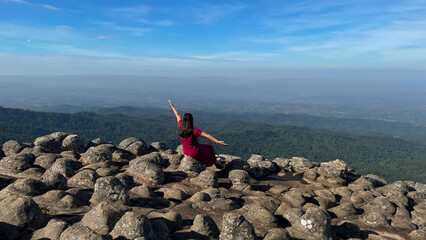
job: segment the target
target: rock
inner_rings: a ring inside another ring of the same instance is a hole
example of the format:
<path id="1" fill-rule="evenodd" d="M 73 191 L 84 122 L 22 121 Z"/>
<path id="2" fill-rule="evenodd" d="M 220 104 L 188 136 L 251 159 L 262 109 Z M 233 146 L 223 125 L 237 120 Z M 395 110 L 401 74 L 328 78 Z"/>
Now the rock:
<path id="1" fill-rule="evenodd" d="M 250 221 L 256 228 L 256 229 L 260 228 L 267 229 L 274 228 L 278 227 L 277 222 L 277 220 L 273 214 L 267 209 L 261 205 L 257 203 L 253 203 L 251 204 L 247 204 L 243 206 L 243 214 L 249 222 Z"/>
<path id="2" fill-rule="evenodd" d="M 257 167 L 264 168 L 266 169 L 271 173 L 275 172 L 277 169 L 277 168 L 276 164 L 271 161 L 267 161 L 269 160 L 265 161 L 261 161 L 257 163 Z"/>
<path id="3" fill-rule="evenodd" d="M 320 166 L 317 171 L 318 171 L 319 174 L 322 175 L 326 176 L 328 178 L 343 177 L 346 175 L 348 168 L 346 163 L 338 159 L 337 160 L 329 162 L 326 162 L 320 163 Z"/>
<path id="4" fill-rule="evenodd" d="M 249 169 L 248 172 L 250 175 L 251 176 L 256 179 L 260 179 L 268 176 L 269 175 L 269 171 L 265 168 L 261 167 L 253 167 Z"/>
<path id="5" fill-rule="evenodd" d="M 17 179 L 15 182 L 7 186 L 7 187 L 0 191 L 0 199 L 4 199 L 6 194 L 6 196 L 7 196 L 11 194 L 21 196 L 36 196 L 45 193 L 48 189 L 46 185 L 41 181 L 33 179 Z"/>
<path id="6" fill-rule="evenodd" d="M 34 142 L 35 147 L 39 147 L 40 148 L 42 152 L 51 153 L 59 153 L 61 152 L 62 142 L 69 134 L 68 133 L 60 132 L 56 132 L 45 136 L 37 137 Z"/>
<path id="7" fill-rule="evenodd" d="M 181 190 L 180 189 L 172 188 L 162 188 L 158 190 L 161 192 L 163 192 L 163 197 L 164 199 L 175 200 L 180 200 L 178 201 L 184 200 L 190 197 L 190 196 Z"/>
<path id="8" fill-rule="evenodd" d="M 183 150 L 183 149 L 182 145 L 179 145 L 176 149 L 175 151 L 179 154 L 184 155 Z"/>
<path id="9" fill-rule="evenodd" d="M 201 173 L 202 171 L 206 170 L 206 165 L 202 162 L 190 157 L 185 155 L 181 162 L 179 166 L 179 170 L 182 171 L 188 171 L 197 173 Z"/>
<path id="10" fill-rule="evenodd" d="M 14 226 L 32 230 L 36 230 L 40 228 L 45 226 L 47 222 L 46 218 L 39 207 L 30 197 L 24 196 L 18 196 L 10 195 L 3 199 L 0 203 L 0 212 L 1 210 L 0 218 L 0 222 L 6 223 Z"/>
<path id="11" fill-rule="evenodd" d="M 415 230 L 409 233 L 410 238 L 414 240 L 421 239 L 426 239 L 426 229 L 418 229 L 420 230 Z"/>
<path id="12" fill-rule="evenodd" d="M 58 159 L 57 159 L 47 171 L 48 172 L 53 173 L 57 173 L 61 174 L 66 177 L 70 177 L 74 175 L 74 166 L 75 162 L 74 161 L 62 158 Z"/>
<path id="13" fill-rule="evenodd" d="M 218 184 L 218 179 L 216 173 L 211 171 L 206 170 L 202 172 L 196 177 L 189 180 L 192 185 L 198 186 L 202 188 L 207 188 L 212 187 L 216 188 L 219 187 Z"/>
<path id="14" fill-rule="evenodd" d="M 160 184 L 163 183 L 164 179 L 164 175 L 163 168 L 159 166 L 159 164 L 143 158 L 137 158 L 131 161 L 130 162 L 129 167 L 126 171 L 126 174 L 127 173 L 133 177 L 135 182 L 139 183 L 148 182 L 156 184 Z"/>
<path id="15" fill-rule="evenodd" d="M 96 138 L 98 139 L 95 139 L 88 143 L 87 147 L 85 148 L 88 149 L 91 147 L 94 147 L 105 144 L 113 144 L 112 142 L 106 141 L 100 138 Z"/>
<path id="16" fill-rule="evenodd" d="M 133 180 L 133 177 L 124 172 L 118 174 L 114 176 L 121 181 L 121 183 L 128 189 L 129 189 L 135 186 L 135 184 Z"/>
<path id="17" fill-rule="evenodd" d="M 378 211 L 368 211 L 370 212 L 366 212 L 362 219 L 366 224 L 371 226 L 374 227 L 385 227 L 389 226 L 389 223 L 387 219 L 383 214 Z"/>
<path id="18" fill-rule="evenodd" d="M 301 157 L 292 157 L 289 164 L 295 173 L 302 173 L 314 166 L 313 165 L 312 162 L 305 158 Z"/>
<path id="19" fill-rule="evenodd" d="M 153 192 L 150 188 L 145 185 L 141 185 L 139 186 L 133 187 L 133 188 L 129 190 L 129 195 L 130 193 L 131 198 L 150 198 L 154 197 L 154 193 Z"/>
<path id="20" fill-rule="evenodd" d="M 306 239 L 328 239 L 332 238 L 333 234 L 331 227 L 331 218 L 327 212 L 319 208 L 308 208 L 305 214 L 300 217 L 296 222 L 295 227 L 301 231 L 301 232 L 306 234 Z"/>
<path id="21" fill-rule="evenodd" d="M 112 154 L 112 160 L 115 162 L 127 162 L 135 158 L 135 155 L 123 149 L 116 149 Z"/>
<path id="22" fill-rule="evenodd" d="M 188 199 L 188 201 L 193 203 L 197 203 L 205 201 L 211 201 L 212 199 L 209 194 L 208 194 L 204 192 L 198 192 L 196 193 Z"/>
<path id="23" fill-rule="evenodd" d="M 60 236 L 63 231 L 67 228 L 68 224 L 68 223 L 60 219 L 52 219 L 48 222 L 47 226 L 34 232 L 34 233 L 31 238 L 31 240 L 45 239 L 58 240 L 60 239 Z"/>
<path id="24" fill-rule="evenodd" d="M 0 149 L 0 160 L 6 156 L 3 151 L 3 150 Z"/>
<path id="25" fill-rule="evenodd" d="M 80 206 L 84 205 L 81 201 L 74 196 L 72 195 L 66 195 L 58 201 L 56 205 L 61 208 L 68 209 L 82 207 Z"/>
<path id="26" fill-rule="evenodd" d="M 50 189 L 65 189 L 67 186 L 67 180 L 62 174 L 58 173 L 54 173 L 47 171 L 42 177 L 42 182 Z"/>
<path id="27" fill-rule="evenodd" d="M 68 187 L 71 187 L 85 189 L 94 189 L 95 183 L 99 176 L 96 172 L 90 169 L 84 169 L 77 173 L 69 179 L 67 183 Z"/>
<path id="28" fill-rule="evenodd" d="M 426 226 L 426 201 L 423 201 L 423 202 L 415 206 L 414 205 L 414 209 L 411 213 L 412 217 L 412 222 L 415 224 L 419 226 Z"/>
<path id="29" fill-rule="evenodd" d="M 218 227 L 214 221 L 210 216 L 203 214 L 199 214 L 195 216 L 191 230 L 200 234 L 208 237 L 211 239 L 219 239 L 219 236 L 220 232 Z"/>
<path id="30" fill-rule="evenodd" d="M 383 178 L 379 176 L 373 174 L 369 174 L 363 177 L 365 177 L 365 178 L 371 182 L 372 182 L 374 188 L 381 187 L 388 184 L 388 182 Z"/>
<path id="31" fill-rule="evenodd" d="M 2 153 L 3 151 L 5 156 L 10 156 L 15 155 L 21 152 L 21 151 L 27 146 L 17 141 L 13 140 L 8 140 L 10 141 L 5 142 L 2 147 Z"/>
<path id="32" fill-rule="evenodd" d="M 338 239 L 366 239 L 368 238 L 368 234 L 360 229 L 356 224 L 349 222 L 344 222 L 335 227 L 335 231 L 337 235 Z"/>
<path id="33" fill-rule="evenodd" d="M 327 209 L 327 211 L 334 213 L 337 217 L 341 218 L 357 214 L 357 213 L 356 209 L 352 203 L 341 203 L 341 204 L 335 207 Z"/>
<path id="34" fill-rule="evenodd" d="M 380 213 L 388 219 L 389 219 L 395 214 L 396 210 L 395 206 L 385 197 L 379 197 L 375 198 L 366 204 L 366 206 L 364 206 L 364 211 L 367 212 L 378 212 Z"/>
<path id="35" fill-rule="evenodd" d="M 153 239 L 158 240 L 167 240 L 171 238 L 169 238 L 170 232 L 168 226 L 162 219 L 152 219 L 150 221 L 153 231 Z"/>
<path id="36" fill-rule="evenodd" d="M 92 230 L 102 235 L 106 235 L 112 230 L 114 226 L 126 212 L 132 210 L 126 206 L 119 203 L 113 202 L 114 203 L 108 202 L 101 202 L 84 215 L 80 223 L 88 227 Z"/>
<path id="37" fill-rule="evenodd" d="M 218 156 L 222 159 L 227 162 L 230 162 L 234 160 L 243 160 L 238 156 L 237 156 L 226 154 L 219 154 Z"/>
<path id="38" fill-rule="evenodd" d="M 414 224 L 408 219 L 394 218 L 391 223 L 391 226 L 399 230 L 399 231 L 410 232 L 417 229 L 417 226 Z"/>
<path id="39" fill-rule="evenodd" d="M 150 145 L 149 149 L 152 149 L 156 151 L 164 151 L 168 149 L 169 149 L 165 143 L 159 142 L 154 142 Z"/>
<path id="40" fill-rule="evenodd" d="M 283 228 L 273 228 L 269 230 L 268 230 L 267 234 L 264 236 L 263 240 L 290 240 L 292 239 L 289 233 Z"/>
<path id="41" fill-rule="evenodd" d="M 110 149 L 110 146 L 106 144 L 102 144 L 97 146 L 91 147 L 81 156 L 81 160 L 83 164 L 102 163 L 110 164 L 112 161 L 112 153 Z"/>
<path id="42" fill-rule="evenodd" d="M 176 167 L 180 165 L 182 158 L 183 160 L 184 155 L 182 154 L 172 154 L 174 155 L 169 155 L 169 157 L 167 158 L 170 165 Z"/>
<path id="43" fill-rule="evenodd" d="M 350 200 L 354 205 L 355 207 L 359 207 L 370 201 L 375 198 L 375 197 L 372 192 L 368 191 L 360 190 L 362 191 L 356 191 L 352 193 Z"/>
<path id="44" fill-rule="evenodd" d="M 61 146 L 63 151 L 73 151 L 79 153 L 81 153 L 85 151 L 85 147 L 83 138 L 77 135 L 73 134 L 71 134 L 64 138 L 64 139 L 62 142 L 62 146 Z"/>
<path id="45" fill-rule="evenodd" d="M 426 184 L 420 183 L 415 183 L 415 186 L 414 187 L 417 192 L 421 192 L 425 194 L 426 194 Z"/>
<path id="46" fill-rule="evenodd" d="M 246 171 L 242 170 L 233 170 L 229 172 L 229 178 L 232 184 L 232 187 L 236 189 L 241 191 L 250 190 L 250 177 L 248 173 Z"/>
<path id="47" fill-rule="evenodd" d="M 154 239 L 154 235 L 152 226 L 149 220 L 143 215 L 137 215 L 133 212 L 129 211 L 124 214 L 121 218 L 115 225 L 113 231 L 109 234 L 114 238 L 123 237 L 127 239 L 134 239 L 138 238 L 143 239 L 152 240 Z"/>
<path id="48" fill-rule="evenodd" d="M 63 232 L 62 233 L 60 237 L 60 240 L 104 240 L 105 238 L 101 235 L 95 232 L 89 228 L 80 224 L 81 223 L 77 223 L 69 227 Z"/>
<path id="49" fill-rule="evenodd" d="M 102 177 L 97 180 L 95 184 L 94 192 L 90 201 L 91 205 L 96 205 L 102 201 L 117 202 L 123 204 L 127 204 L 129 200 L 129 195 L 127 190 L 125 187 L 117 178 L 111 176 L 109 177 Z"/>
<path id="50" fill-rule="evenodd" d="M 228 173 L 233 170 L 243 170 L 248 171 L 250 169 L 250 165 L 245 161 L 240 159 L 234 159 L 236 160 L 231 160 L 228 164 L 225 170 Z"/>
<path id="51" fill-rule="evenodd" d="M 148 152 L 147 145 L 143 140 L 133 137 L 129 138 L 127 138 L 122 141 L 118 146 L 120 148 L 128 151 L 135 155 L 142 155 L 147 153 Z"/>
<path id="52" fill-rule="evenodd" d="M 422 192 L 412 191 L 414 192 L 408 192 L 406 196 L 406 197 L 401 195 L 396 198 L 389 197 L 392 201 L 396 203 L 396 204 L 401 203 L 405 206 L 408 206 L 408 202 L 406 201 L 410 201 L 408 199 L 412 200 L 413 201 L 417 204 L 419 204 L 424 201 L 425 201 L 426 197 L 426 194 Z"/>
<path id="53" fill-rule="evenodd" d="M 75 161 L 76 162 L 78 162 L 81 157 L 82 156 L 78 153 L 73 151 L 64 151 L 60 153 L 60 157 L 61 155 L 62 157 L 63 158 Z"/>
<path id="54" fill-rule="evenodd" d="M 169 211 L 165 213 L 153 212 L 151 212 L 148 217 L 152 220 L 151 221 L 156 218 L 160 219 L 165 222 L 169 230 L 169 231 L 174 232 L 182 229 L 182 218 L 181 214 L 178 213 L 173 211 Z"/>
<path id="55" fill-rule="evenodd" d="M 309 169 L 304 172 L 303 177 L 310 180 L 314 181 L 318 178 L 318 174 L 316 169 L 312 168 L 313 169 Z"/>
<path id="56" fill-rule="evenodd" d="M 257 238 L 253 227 L 251 223 L 246 220 L 243 216 L 232 212 L 223 214 L 222 226 L 222 230 L 219 237 L 220 240 L 256 240 Z"/>
<path id="57" fill-rule="evenodd" d="M 36 158 L 34 162 L 34 165 L 39 166 L 47 170 L 48 169 L 52 166 L 52 165 L 57 159 L 61 158 L 61 155 L 57 154 L 48 153 L 44 153 Z"/>
<path id="58" fill-rule="evenodd" d="M 0 168 L 10 172 L 15 173 L 21 172 L 32 167 L 33 162 L 34 164 L 35 156 L 32 154 L 22 153 L 20 154 L 14 155 L 2 158 L 0 161 Z"/>
<path id="59" fill-rule="evenodd" d="M 97 169 L 96 168 L 96 172 L 100 178 L 101 177 L 112 176 L 116 174 L 116 171 L 108 167 L 102 167 Z"/>
<path id="60" fill-rule="evenodd" d="M 359 191 L 370 190 L 374 188 L 374 187 L 371 181 L 368 180 L 362 176 L 358 179 L 352 183 L 351 182 L 348 186 L 348 188 L 354 192 Z"/>
<path id="61" fill-rule="evenodd" d="M 306 200 L 304 196 L 303 197 L 303 192 L 298 189 L 291 189 L 291 190 L 284 193 L 282 197 L 285 201 L 289 203 L 292 207 L 299 208 L 301 208 L 306 202 Z"/>
<path id="62" fill-rule="evenodd" d="M 290 159 L 282 158 L 276 158 L 271 162 L 274 162 L 280 169 L 284 170 L 288 170 L 289 166 L 290 166 L 289 164 L 291 160 Z"/>
<path id="63" fill-rule="evenodd" d="M 252 154 L 250 158 L 247 161 L 247 162 L 250 166 L 251 167 L 256 167 L 258 162 L 263 161 L 266 159 L 262 156 L 257 154 Z"/>
<path id="64" fill-rule="evenodd" d="M 286 211 L 281 214 L 283 218 L 287 220 L 287 221 L 291 223 L 291 225 L 295 225 L 300 217 L 305 213 L 300 209 L 298 208 L 287 208 Z"/>

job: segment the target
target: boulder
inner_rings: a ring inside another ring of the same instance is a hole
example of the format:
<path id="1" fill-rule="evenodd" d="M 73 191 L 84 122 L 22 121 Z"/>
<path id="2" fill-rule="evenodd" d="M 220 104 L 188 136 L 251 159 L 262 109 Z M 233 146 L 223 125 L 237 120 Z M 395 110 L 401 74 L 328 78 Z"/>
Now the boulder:
<path id="1" fill-rule="evenodd" d="M 155 219 L 160 219 L 165 222 L 169 230 L 169 231 L 174 232 L 182 229 L 182 224 L 183 222 L 181 214 L 178 213 L 174 211 L 169 211 L 164 213 L 156 212 L 151 212 L 148 217 L 152 220 L 151 221 Z"/>
<path id="2" fill-rule="evenodd" d="M 75 161 L 70 160 L 62 158 L 60 158 L 55 161 L 47 171 L 48 172 L 53 173 L 57 173 L 61 174 L 66 177 L 70 177 L 74 175 L 74 165 L 76 164 Z"/>
<path id="3" fill-rule="evenodd" d="M 40 148 L 41 152 L 52 153 L 60 153 L 62 150 L 62 141 L 69 135 L 68 133 L 60 132 L 56 132 L 54 133 L 36 138 L 34 142 L 34 146 Z"/>
<path id="4" fill-rule="evenodd" d="M 243 216 L 232 212 L 228 212 L 223 215 L 222 226 L 222 230 L 219 236 L 219 240 L 236 240 L 234 239 L 243 240 L 256 240 L 257 238 L 253 227 L 251 223 L 246 220 Z"/>
<path id="5" fill-rule="evenodd" d="M 352 203 L 341 203 L 341 204 L 335 207 L 327 209 L 327 211 L 334 213 L 336 216 L 341 218 L 357 214 L 357 210 L 356 209 Z"/>
<path id="6" fill-rule="evenodd" d="M 133 212 L 129 211 L 124 214 L 121 218 L 115 225 L 113 231 L 109 234 L 114 238 L 123 237 L 127 239 L 139 239 L 154 240 L 154 235 L 152 226 L 150 222 L 145 215 L 138 215 Z"/>
<path id="7" fill-rule="evenodd" d="M 71 134 L 64 138 L 61 145 L 62 149 L 62 151 L 73 151 L 79 153 L 81 153 L 85 151 L 85 147 L 83 138 L 77 135 L 73 134 Z"/>
<path id="8" fill-rule="evenodd" d="M 195 216 L 191 230 L 202 235 L 207 237 L 211 239 L 219 239 L 219 236 L 220 232 L 218 227 L 214 221 L 210 216 L 203 214 L 199 214 Z"/>
<path id="9" fill-rule="evenodd" d="M 317 171 L 319 174 L 324 176 L 328 178 L 345 177 L 346 174 L 348 170 L 347 164 L 343 161 L 338 159 L 337 160 L 329 162 L 326 162 L 320 163 L 320 166 Z"/>
<path id="10" fill-rule="evenodd" d="M 314 181 L 318 178 L 319 174 L 317 172 L 317 168 L 312 168 L 307 170 L 303 173 L 303 177 L 306 179 L 308 179 Z"/>
<path id="11" fill-rule="evenodd" d="M 129 200 L 129 196 L 128 192 L 126 188 L 117 178 L 112 176 L 108 177 L 102 177 L 98 179 L 95 184 L 94 192 L 90 201 L 91 205 L 96 205 L 103 201 L 113 202 L 117 202 L 123 204 L 127 204 Z"/>
<path id="12" fill-rule="evenodd" d="M 165 143 L 159 142 L 153 142 L 149 147 L 150 150 L 159 151 L 165 151 L 169 149 Z"/>
<path id="13" fill-rule="evenodd" d="M 305 158 L 301 157 L 292 157 L 289 164 L 294 172 L 298 173 L 302 173 L 309 169 L 313 167 L 313 166 L 312 162 Z"/>
<path id="14" fill-rule="evenodd" d="M 275 172 L 277 169 L 277 167 L 275 163 L 271 161 L 265 160 L 267 161 L 261 161 L 257 163 L 257 167 L 260 167 L 266 169 L 271 173 Z"/>
<path id="15" fill-rule="evenodd" d="M 101 144 L 103 145 L 94 146 L 89 148 L 81 157 L 81 161 L 86 165 L 94 163 L 104 163 L 108 164 L 112 163 L 112 153 L 110 149 L 110 145 L 106 144 Z"/>
<path id="16" fill-rule="evenodd" d="M 388 219 L 389 219 L 395 214 L 396 210 L 396 208 L 393 203 L 392 203 L 385 197 L 377 197 L 367 203 L 364 207 L 364 212 L 376 212 L 380 213 Z"/>
<path id="17" fill-rule="evenodd" d="M 63 220 L 59 219 L 51 219 L 45 227 L 34 232 L 34 233 L 31 238 L 31 240 L 45 239 L 58 240 L 60 239 L 60 236 L 63 231 L 67 228 L 68 224 L 68 223 Z"/>
<path id="18" fill-rule="evenodd" d="M 159 164 L 144 158 L 137 158 L 129 162 L 130 163 L 128 169 L 127 168 L 126 173 L 132 176 L 135 182 L 139 183 L 148 182 L 155 184 L 159 184 L 163 183 L 164 179 L 164 174 L 163 169 Z"/>
<path id="19" fill-rule="evenodd" d="M 228 173 L 233 170 L 243 170 L 248 171 L 250 169 L 250 165 L 245 161 L 240 159 L 234 159 L 236 160 L 231 160 L 228 164 L 225 170 Z"/>
<path id="20" fill-rule="evenodd" d="M 247 220 L 251 222 L 255 227 L 257 229 L 269 229 L 278 227 L 277 223 L 277 219 L 275 217 L 269 210 L 259 203 L 252 203 L 250 204 L 245 204 L 242 209 L 243 214 Z"/>
<path id="21" fill-rule="evenodd" d="M 172 188 L 164 187 L 158 190 L 163 193 L 163 198 L 166 199 L 173 200 L 177 200 L 179 201 L 184 200 L 190 197 L 191 196 L 187 194 L 183 191 L 179 189 L 175 188 Z"/>
<path id="22" fill-rule="evenodd" d="M 297 208 L 301 208 L 306 202 L 306 200 L 304 196 L 302 191 L 298 189 L 289 189 L 291 190 L 286 192 L 282 195 L 282 199 L 289 203 L 292 207 Z"/>
<path id="23" fill-rule="evenodd" d="M 6 142 L 5 142 L 2 147 L 2 152 L 4 152 L 4 155 L 7 156 L 11 156 L 19 153 L 26 147 L 27 147 L 26 145 L 14 140 L 10 140 Z"/>
<path id="24" fill-rule="evenodd" d="M 232 184 L 232 187 L 238 190 L 242 191 L 246 190 L 250 190 L 250 177 L 248 173 L 246 171 L 242 170 L 233 170 L 229 172 L 229 178 Z"/>
<path id="25" fill-rule="evenodd" d="M 368 225 L 374 227 L 385 227 L 389 226 L 389 222 L 387 219 L 381 212 L 377 211 L 369 211 L 365 213 L 361 219 Z"/>
<path id="26" fill-rule="evenodd" d="M 99 177 L 97 173 L 91 169 L 83 169 L 70 178 L 67 183 L 68 187 L 71 187 L 85 189 L 94 189 L 94 188 L 96 181 Z"/>
<path id="27" fill-rule="evenodd" d="M 142 140 L 138 138 L 132 137 L 131 138 L 127 138 L 122 141 L 118 146 L 120 148 L 128 151 L 135 155 L 142 155 L 147 153 L 148 151 L 147 144 Z"/>
<path id="28" fill-rule="evenodd" d="M 424 201 L 415 206 L 414 207 L 413 211 L 411 212 L 412 218 L 412 222 L 418 226 L 421 226 L 426 227 L 426 201 Z"/>
<path id="29" fill-rule="evenodd" d="M 36 230 L 46 225 L 47 219 L 42 212 L 40 208 L 30 197 L 24 196 L 20 196 L 10 195 L 3 199 L 0 203 L 0 212 L 1 210 L 0 218 L 0 222 L 9 224 L 10 225 L 27 229 L 32 230 Z"/>
<path id="30" fill-rule="evenodd" d="M 89 228 L 79 223 L 77 223 L 67 228 L 60 236 L 60 240 L 105 240 L 105 238 L 101 235 L 97 233 Z"/>
<path id="31" fill-rule="evenodd" d="M 42 167 L 44 169 L 48 170 L 57 159 L 61 158 L 61 155 L 57 154 L 48 153 L 44 153 L 36 158 L 34 162 L 34 165 Z"/>
<path id="32" fill-rule="evenodd" d="M 170 230 L 169 232 L 168 225 L 161 219 L 152 219 L 150 221 L 153 231 L 153 239 L 158 240 L 169 240 Z"/>
<path id="33" fill-rule="evenodd" d="M 290 240 L 292 239 L 289 233 L 283 228 L 273 228 L 269 230 L 268 231 L 264 237 L 263 240 Z"/>
<path id="34" fill-rule="evenodd" d="M 126 212 L 131 210 L 131 208 L 116 202 L 107 202 L 103 201 L 97 205 L 84 215 L 80 223 L 88 227 L 92 230 L 102 235 L 107 235 L 114 227 L 114 226 Z"/>
<path id="35" fill-rule="evenodd" d="M 100 138 L 96 138 L 98 139 L 95 139 L 88 143 L 88 146 L 87 144 L 86 149 L 89 149 L 90 147 L 94 147 L 105 144 L 110 144 L 112 145 L 113 143 L 109 141 L 106 141 Z"/>
<path id="36" fill-rule="evenodd" d="M 327 212 L 319 208 L 312 207 L 307 209 L 305 214 L 298 218 L 298 219 L 294 227 L 301 231 L 301 233 L 305 234 L 306 239 L 332 239 L 333 235 L 331 224 L 331 218 Z"/>
<path id="37" fill-rule="evenodd" d="M 202 188 L 207 188 L 212 187 L 216 188 L 219 187 L 218 184 L 218 179 L 216 173 L 211 171 L 206 170 L 202 172 L 196 177 L 189 180 L 192 185 L 198 186 Z"/>
<path id="38" fill-rule="evenodd" d="M 372 182 L 374 188 L 381 187 L 388 184 L 388 182 L 383 178 L 379 176 L 373 174 L 369 174 L 363 177 L 365 177 L 365 178 L 371 182 Z"/>
<path id="39" fill-rule="evenodd" d="M 250 158 L 247 161 L 247 162 L 250 166 L 251 167 L 256 167 L 258 162 L 263 161 L 266 159 L 262 156 L 257 154 L 252 154 Z"/>
<path id="40" fill-rule="evenodd" d="M 205 164 L 202 162 L 188 156 L 186 154 L 183 159 L 182 159 L 178 169 L 181 171 L 187 171 L 191 172 L 200 173 L 205 170 L 206 170 L 206 164 Z"/>
<path id="41" fill-rule="evenodd" d="M 50 189 L 65 189 L 67 186 L 67 180 L 62 174 L 54 172 L 50 172 L 48 171 L 44 173 L 42 177 L 42 182 Z"/>
<path id="42" fill-rule="evenodd" d="M 41 181 L 33 179 L 17 179 L 16 181 L 0 191 L 0 199 L 2 199 L 6 196 L 10 195 L 11 194 L 21 196 L 35 196 L 40 195 L 44 193 L 48 190 L 47 186 Z"/>
<path id="43" fill-rule="evenodd" d="M 116 175 L 114 176 L 118 179 L 119 179 L 122 184 L 128 189 L 129 189 L 135 186 L 135 181 L 134 183 L 133 177 L 124 172 L 123 172 Z"/>
<path id="44" fill-rule="evenodd" d="M 269 171 L 265 168 L 261 167 L 253 167 L 249 169 L 248 172 L 254 179 L 260 179 L 268 176 L 269 175 Z"/>
<path id="45" fill-rule="evenodd" d="M 8 156 L 9 157 L 5 157 L 0 160 L 0 168 L 10 172 L 15 173 L 21 172 L 32 167 L 33 162 L 34 164 L 35 156 L 32 154 L 24 153 L 20 153 L 20 154 Z"/>
<path id="46" fill-rule="evenodd" d="M 182 145 L 180 145 L 176 148 L 175 152 L 177 152 L 179 154 L 184 155 L 183 150 L 183 149 Z"/>
<path id="47" fill-rule="evenodd" d="M 275 158 L 275 159 L 271 161 L 276 164 L 280 169 L 284 170 L 288 170 L 290 165 L 289 165 L 291 160 L 290 159 L 282 158 Z"/>

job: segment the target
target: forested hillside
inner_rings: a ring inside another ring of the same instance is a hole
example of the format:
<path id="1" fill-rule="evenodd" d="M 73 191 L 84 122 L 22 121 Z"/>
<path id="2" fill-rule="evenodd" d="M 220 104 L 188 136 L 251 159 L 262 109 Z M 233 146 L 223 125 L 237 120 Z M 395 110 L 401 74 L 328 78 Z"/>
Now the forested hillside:
<path id="1" fill-rule="evenodd" d="M 371 136 L 351 135 L 329 130 L 273 125 L 235 120 L 221 120 L 219 116 L 207 119 L 205 115 L 195 119 L 197 126 L 208 132 L 229 143 L 228 147 L 215 146 L 218 153 L 226 153 L 238 155 L 247 159 L 252 153 L 261 154 L 268 158 L 302 156 L 314 161 L 328 161 L 340 158 L 356 169 L 360 174 L 376 173 L 390 180 L 412 180 L 420 182 L 426 182 L 426 145 L 383 136 Z M 0 143 L 12 139 L 31 143 L 35 137 L 58 131 L 76 133 L 82 136 L 87 141 L 100 137 L 118 144 L 122 139 L 132 136 L 138 137 L 149 143 L 155 141 L 162 141 L 174 149 L 179 143 L 176 123 L 172 114 L 166 115 L 160 114 L 153 110 L 142 116 L 129 116 L 121 114 L 107 114 L 103 115 L 90 112 L 84 112 L 75 114 L 45 113 L 14 109 L 0 108 Z"/>

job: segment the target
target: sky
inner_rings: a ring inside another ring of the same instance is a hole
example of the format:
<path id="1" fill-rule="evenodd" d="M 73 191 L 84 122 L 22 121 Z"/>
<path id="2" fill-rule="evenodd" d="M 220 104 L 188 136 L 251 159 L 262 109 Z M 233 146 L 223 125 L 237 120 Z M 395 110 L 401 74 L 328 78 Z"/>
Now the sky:
<path id="1" fill-rule="evenodd" d="M 74 0 L 70 1 L 56 0 L 0 0 L 0 75 L 48 75 L 117 74 L 171 76 L 200 76 L 265 77 L 322 75 L 326 76 L 369 75 L 391 77 L 395 71 L 414 78 L 424 78 L 426 71 L 426 2 L 422 0 L 350 0 L 340 1 L 320 0 L 312 1 L 296 0 L 232 1 L 210 0 L 203 1 L 189 0 L 157 0 L 147 1 L 125 0 Z"/>

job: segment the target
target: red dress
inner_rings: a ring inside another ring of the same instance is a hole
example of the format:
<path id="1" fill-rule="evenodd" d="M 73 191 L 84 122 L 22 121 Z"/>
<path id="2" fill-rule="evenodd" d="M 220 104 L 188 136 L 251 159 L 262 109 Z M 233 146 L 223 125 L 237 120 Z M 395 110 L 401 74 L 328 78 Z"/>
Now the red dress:
<path id="1" fill-rule="evenodd" d="M 212 145 L 208 144 L 202 144 L 198 143 L 198 138 L 202 133 L 202 131 L 195 127 L 194 128 L 194 133 L 191 137 L 185 138 L 180 137 L 182 144 L 184 154 L 191 157 L 203 162 L 204 163 L 209 166 L 213 165 L 216 161 L 215 153 L 213 148 Z M 178 123 L 179 128 L 181 125 L 182 121 L 181 119 Z"/>

